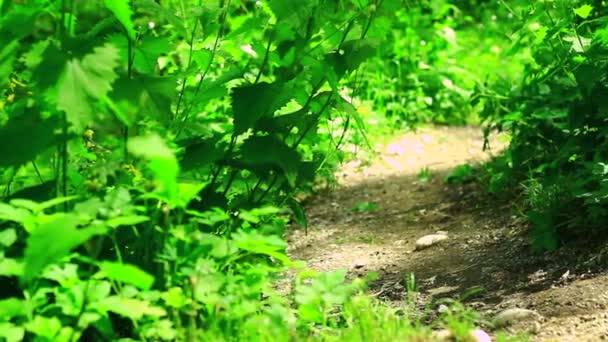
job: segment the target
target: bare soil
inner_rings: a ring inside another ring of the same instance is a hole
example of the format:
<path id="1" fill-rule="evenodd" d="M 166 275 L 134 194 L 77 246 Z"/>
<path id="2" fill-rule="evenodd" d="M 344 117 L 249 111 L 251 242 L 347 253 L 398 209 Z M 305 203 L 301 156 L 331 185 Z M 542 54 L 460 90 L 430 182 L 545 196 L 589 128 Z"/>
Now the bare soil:
<path id="1" fill-rule="evenodd" d="M 510 327 L 513 332 L 528 332 L 532 341 L 591 341 L 608 340 L 608 275 L 604 274 L 605 258 L 596 252 L 565 247 L 553 253 L 533 254 L 528 236 L 530 228 L 516 206 L 493 197 L 475 182 L 456 185 L 445 184 L 444 177 L 456 166 L 464 163 L 477 164 L 491 157 L 492 153 L 483 151 L 483 137 L 480 128 L 468 127 L 458 128 L 438 127 L 405 134 L 378 148 L 378 155 L 369 163 L 356 160 L 345 165 L 339 172 L 337 188 L 307 200 L 308 232 L 294 228 L 288 237 L 292 258 L 307 261 L 310 266 L 319 270 L 348 269 L 351 277 L 361 276 L 369 272 L 376 272 L 380 278 L 372 285 L 372 291 L 381 298 L 396 304 L 405 297 L 404 279 L 412 272 L 416 277 L 422 298 L 429 303 L 438 298 L 460 298 L 474 288 L 480 291 L 465 299 L 465 303 L 489 318 L 504 309 L 517 307 L 536 310 L 542 317 L 533 322 Z M 415 241 L 420 237 L 439 232 L 447 232 L 448 240 L 424 250 L 414 251 Z M 504 144 L 499 137 L 492 137 L 490 146 L 496 154 Z M 429 168 L 432 177 L 424 183 L 418 175 L 423 168 Z M 373 204 L 377 209 L 358 211 L 352 209 L 363 203 Z"/>

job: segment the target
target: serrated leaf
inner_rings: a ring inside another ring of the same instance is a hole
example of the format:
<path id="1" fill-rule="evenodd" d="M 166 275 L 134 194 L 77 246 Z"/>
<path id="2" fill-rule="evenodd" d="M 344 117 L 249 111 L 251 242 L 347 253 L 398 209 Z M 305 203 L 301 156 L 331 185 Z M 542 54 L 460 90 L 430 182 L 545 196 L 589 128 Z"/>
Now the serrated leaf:
<path id="1" fill-rule="evenodd" d="M 196 169 L 201 169 L 206 167 L 218 160 L 224 155 L 224 150 L 217 146 L 217 142 L 222 137 L 218 136 L 205 139 L 200 138 L 190 139 L 179 144 L 186 148 L 180 163 L 184 171 L 188 171 Z"/>
<path id="2" fill-rule="evenodd" d="M 103 0 L 106 6 L 114 15 L 122 25 L 125 29 L 129 38 L 134 42 L 136 38 L 136 32 L 131 18 L 133 13 L 131 9 L 129 0 Z"/>
<path id="3" fill-rule="evenodd" d="M 171 44 L 168 39 L 159 37 L 145 36 L 135 43 L 127 41 L 123 35 L 115 34 L 108 39 L 110 43 L 119 49 L 122 63 L 127 63 L 129 60 L 129 45 L 131 43 L 133 68 L 143 74 L 151 75 L 155 73 L 158 65 L 158 58 L 162 55 L 169 53 L 171 50 Z"/>
<path id="4" fill-rule="evenodd" d="M 587 19 L 593 11 L 594 7 L 587 4 L 585 4 L 578 8 L 574 9 L 575 14 L 584 19 Z"/>
<path id="5" fill-rule="evenodd" d="M 337 104 L 336 109 L 344 112 L 354 119 L 359 132 L 363 138 L 368 149 L 373 150 L 373 148 L 370 142 L 367 137 L 365 125 L 364 121 L 355 107 L 349 102 L 344 99 L 345 98 L 340 97 Z"/>
<path id="6" fill-rule="evenodd" d="M 135 0 L 134 2 L 136 10 L 145 12 L 149 14 L 153 18 L 157 18 L 158 21 L 166 20 L 172 27 L 174 31 L 183 37 L 188 36 L 188 32 L 186 30 L 184 26 L 184 20 L 174 15 L 172 11 L 168 9 L 163 7 L 154 0 Z"/>
<path id="7" fill-rule="evenodd" d="M 95 226 L 79 229 L 78 225 L 82 223 L 80 218 L 76 216 L 67 214 L 57 214 L 52 216 L 49 220 L 41 224 L 32 231 L 26 241 L 26 246 L 24 255 L 25 269 L 21 280 L 27 283 L 38 276 L 45 267 L 58 261 L 69 254 L 72 249 L 82 244 L 94 236 L 103 234 L 107 231 L 101 226 Z"/>
<path id="8" fill-rule="evenodd" d="M 0 90 L 4 89 L 4 88 L 8 82 L 10 76 L 13 71 L 13 64 L 16 58 L 16 52 L 19 46 L 19 41 L 15 40 L 7 44 L 2 47 L 0 51 Z"/>
<path id="9" fill-rule="evenodd" d="M 274 136 L 252 136 L 244 142 L 240 149 L 244 162 L 256 165 L 269 165 L 280 168 L 284 173 L 289 183 L 293 186 L 298 173 L 298 169 L 301 162 L 301 157 L 298 151 L 288 146 L 281 140 Z"/>
<path id="10" fill-rule="evenodd" d="M 290 101 L 293 97 L 294 85 L 287 83 L 274 83 L 272 84 L 263 82 L 257 84 L 238 87 L 232 90 L 232 105 L 233 109 L 235 133 L 239 135 L 254 127 L 259 119 L 265 116 L 271 115 L 277 110 Z"/>
<path id="11" fill-rule="evenodd" d="M 101 275 L 109 279 L 123 283 L 130 284 L 142 290 L 149 290 L 152 286 L 154 282 L 154 277 L 146 272 L 133 265 L 114 262 L 102 262 L 99 264 Z"/>
<path id="12" fill-rule="evenodd" d="M 109 96 L 115 103 L 126 118 L 125 124 L 129 126 L 141 119 L 145 117 L 152 117 L 156 119 L 160 122 L 168 122 L 171 117 L 171 104 L 176 93 L 175 80 L 170 77 L 157 77 L 146 75 L 141 75 L 132 78 L 124 77 L 119 78 L 113 85 L 113 89 Z"/>
<path id="13" fill-rule="evenodd" d="M 41 153 L 53 146 L 56 141 L 54 130 L 60 126 L 60 121 L 58 117 L 53 117 L 42 119 L 37 107 L 32 108 L 24 109 L 25 113 L 10 113 L 11 117 L 4 127 L 0 127 L 0 141 L 10 142 L 11 143 L 0 144 L 0 168 L 12 166 L 19 167 L 32 160 Z"/>
<path id="14" fill-rule="evenodd" d="M 113 70 L 118 66 L 119 56 L 119 50 L 109 43 L 94 49 L 93 53 L 84 56 L 81 60 L 73 59 L 67 62 L 59 78 L 56 87 L 48 94 L 52 99 L 56 99 L 58 108 L 66 112 L 67 118 L 77 131 L 81 131 L 94 119 L 93 110 L 93 103 L 105 97 L 112 88 L 112 84 L 117 77 L 117 73 Z"/>

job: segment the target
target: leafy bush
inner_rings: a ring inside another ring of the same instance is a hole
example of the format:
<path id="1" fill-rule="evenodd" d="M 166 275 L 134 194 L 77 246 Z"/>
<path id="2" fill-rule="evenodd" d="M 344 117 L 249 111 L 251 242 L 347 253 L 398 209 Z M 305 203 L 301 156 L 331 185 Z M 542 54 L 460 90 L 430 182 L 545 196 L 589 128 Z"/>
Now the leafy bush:
<path id="1" fill-rule="evenodd" d="M 508 192 L 516 187 L 523 193 L 531 221 L 534 225 L 535 247 L 543 250 L 556 248 L 560 242 L 575 237 L 605 235 L 604 223 L 607 218 L 606 203 L 605 138 L 606 104 L 604 95 L 608 85 L 605 76 L 608 42 L 606 38 L 606 7 L 598 2 L 593 4 L 582 1 L 555 1 L 525 4 L 518 15 L 522 27 L 512 50 L 515 54 L 526 46 L 531 46 L 531 58 L 519 83 L 500 82 L 478 92 L 485 102 L 484 118 L 492 123 L 492 128 L 511 132 L 511 143 L 506 153 L 491 165 L 490 187 L 496 192 Z"/>
<path id="2" fill-rule="evenodd" d="M 522 72 L 516 58 L 505 59 L 504 54 L 510 43 L 507 37 L 512 16 L 507 8 L 490 1 L 470 1 L 433 0 L 429 1 L 405 1 L 403 6 L 394 12 L 392 18 L 381 19 L 379 24 L 389 32 L 388 43 L 381 46 L 378 56 L 365 64 L 360 76 L 362 87 L 359 96 L 363 99 L 372 102 L 379 112 L 388 118 L 395 127 L 415 127 L 420 124 L 432 122 L 443 124 L 463 124 L 477 121 L 478 107 L 471 105 L 472 90 L 477 85 L 503 78 L 514 79 Z"/>

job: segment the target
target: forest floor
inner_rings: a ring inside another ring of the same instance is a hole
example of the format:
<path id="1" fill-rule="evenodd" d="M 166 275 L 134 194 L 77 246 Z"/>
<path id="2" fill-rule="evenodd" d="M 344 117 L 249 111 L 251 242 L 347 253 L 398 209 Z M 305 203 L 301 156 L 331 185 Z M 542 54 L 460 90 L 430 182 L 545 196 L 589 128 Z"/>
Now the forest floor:
<path id="1" fill-rule="evenodd" d="M 419 300 L 433 308 L 433 302 L 440 298 L 459 298 L 472 289 L 481 290 L 464 300 L 465 304 L 477 310 L 488 319 L 505 309 L 514 308 L 530 309 L 540 314 L 533 319 L 520 322 L 510 327 L 512 332 L 524 332 L 534 341 L 589 341 L 608 340 L 608 275 L 602 272 L 602 265 L 607 264 L 600 254 L 565 248 L 553 253 L 537 255 L 532 253 L 528 237 L 529 227 L 514 205 L 496 200 L 474 182 L 458 185 L 448 185 L 442 180 L 455 166 L 465 163 L 473 164 L 488 158 L 491 154 L 482 151 L 483 139 L 480 128 L 458 127 L 423 128 L 415 133 L 407 133 L 378 148 L 377 156 L 369 162 L 355 160 L 345 165 L 339 172 L 337 187 L 308 200 L 306 206 L 309 223 L 307 234 L 303 229 L 293 229 L 288 237 L 290 255 L 295 259 L 307 261 L 312 268 L 325 271 L 347 268 L 351 278 L 373 272 L 379 274 L 371 289 L 378 297 L 397 305 L 404 299 L 406 291 L 404 280 L 411 272 L 415 275 L 419 291 Z M 423 250 L 415 250 L 415 241 L 425 235 L 444 232 L 449 239 Z M 424 183 L 417 174 L 425 167 L 430 170 L 431 178 Z M 500 139 L 493 137 L 491 145 L 497 154 L 501 146 Z M 363 203 L 375 205 L 369 210 L 352 210 Z"/>

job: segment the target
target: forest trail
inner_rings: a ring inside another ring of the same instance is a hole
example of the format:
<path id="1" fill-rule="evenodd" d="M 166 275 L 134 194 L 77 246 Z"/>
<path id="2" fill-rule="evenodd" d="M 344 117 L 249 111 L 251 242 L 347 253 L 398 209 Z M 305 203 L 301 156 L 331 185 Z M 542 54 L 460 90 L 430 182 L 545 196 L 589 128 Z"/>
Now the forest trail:
<path id="1" fill-rule="evenodd" d="M 423 304 L 429 304 L 438 298 L 457 298 L 473 289 L 479 290 L 464 301 L 489 319 L 506 308 L 522 308 L 534 310 L 542 316 L 531 321 L 520 322 L 510 328 L 515 332 L 526 332 L 532 341 L 595 341 L 608 339 L 608 277 L 597 273 L 592 260 L 576 260 L 566 251 L 544 255 L 533 255 L 530 250 L 525 219 L 517 215 L 514 207 L 494 200 L 474 183 L 455 185 L 444 184 L 443 178 L 458 164 L 479 162 L 492 155 L 482 151 L 483 139 L 480 128 L 421 128 L 418 132 L 405 134 L 380 147 L 376 159 L 364 166 L 359 160 L 349 163 L 340 170 L 338 188 L 310 199 L 306 207 L 309 220 L 308 234 L 301 229 L 293 230 L 288 237 L 291 257 L 307 261 L 312 268 L 325 271 L 346 268 L 352 278 L 374 271 L 380 276 L 371 289 L 377 296 L 398 305 L 406 293 L 404 281 L 408 274 L 414 273 Z M 428 248 L 415 251 L 416 239 L 438 232 L 448 234 L 448 239 Z M 496 154 L 502 145 L 498 137 L 492 137 L 490 146 Z M 425 182 L 420 178 L 422 168 L 430 170 L 430 179 Z"/>

